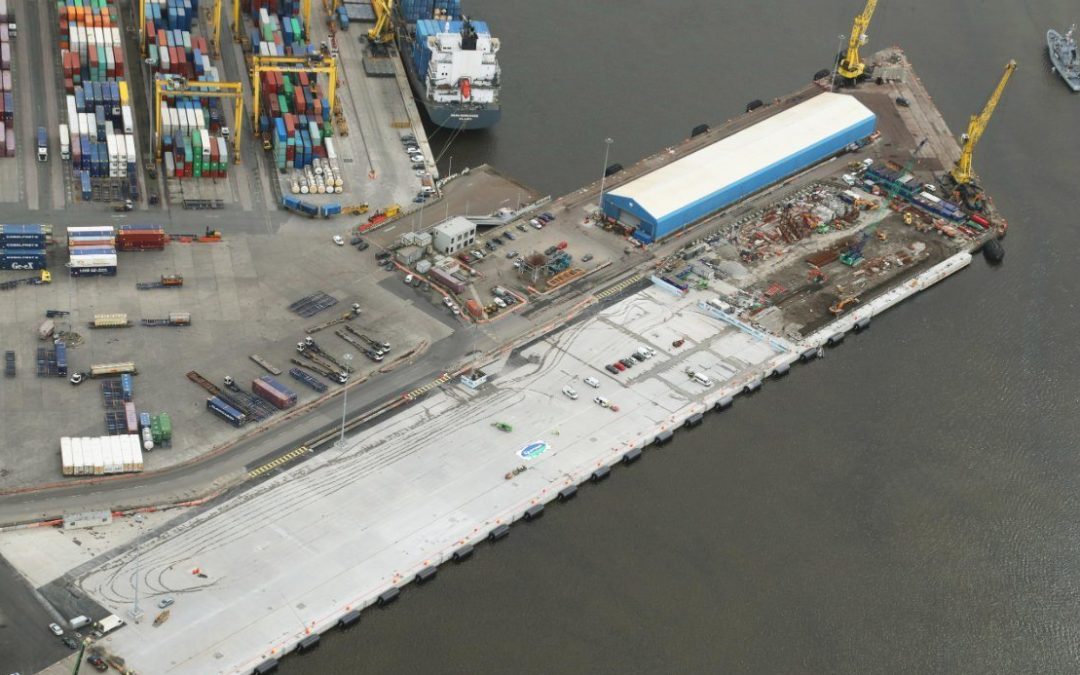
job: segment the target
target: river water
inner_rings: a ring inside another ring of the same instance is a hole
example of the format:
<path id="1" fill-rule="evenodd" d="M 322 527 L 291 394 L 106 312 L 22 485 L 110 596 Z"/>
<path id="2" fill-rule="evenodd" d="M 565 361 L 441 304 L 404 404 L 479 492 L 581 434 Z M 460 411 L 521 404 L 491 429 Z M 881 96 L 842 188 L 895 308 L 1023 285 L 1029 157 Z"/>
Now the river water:
<path id="1" fill-rule="evenodd" d="M 1020 64 L 976 153 L 976 169 L 1010 223 L 1005 265 L 992 270 L 981 259 L 955 278 L 876 319 L 871 330 L 690 432 L 566 506 L 558 508 L 462 566 L 444 568 L 433 585 L 406 593 L 394 607 L 367 615 L 357 630 L 327 636 L 319 652 L 282 664 L 286 673 L 829 673 L 1080 673 L 1080 415 L 1076 255 L 1080 248 L 1080 100 L 1049 72 L 1044 31 L 1080 20 L 1076 1 L 882 0 L 870 27 L 870 49 L 902 44 L 955 134 L 981 108 L 1010 57 Z M 748 101 L 788 93 L 827 66 L 860 1 L 719 3 L 712 0 L 466 0 L 467 12 L 488 21 L 502 41 L 504 118 L 495 130 L 456 140 L 441 162 L 459 167 L 484 162 L 556 196 L 600 177 L 605 137 L 613 138 L 610 161 L 628 164 L 684 137 L 697 123 L 721 121 L 740 112 Z M 449 132 L 435 135 L 436 152 Z"/>

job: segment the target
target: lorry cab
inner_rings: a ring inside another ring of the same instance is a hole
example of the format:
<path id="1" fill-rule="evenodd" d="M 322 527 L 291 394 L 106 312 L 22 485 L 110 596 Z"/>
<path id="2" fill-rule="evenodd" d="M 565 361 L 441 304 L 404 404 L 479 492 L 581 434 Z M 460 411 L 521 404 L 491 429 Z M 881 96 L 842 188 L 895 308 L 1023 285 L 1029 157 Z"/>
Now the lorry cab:
<path id="1" fill-rule="evenodd" d="M 37 157 L 38 161 L 43 162 L 48 160 L 48 142 L 47 133 L 45 127 L 38 127 L 37 132 Z"/>

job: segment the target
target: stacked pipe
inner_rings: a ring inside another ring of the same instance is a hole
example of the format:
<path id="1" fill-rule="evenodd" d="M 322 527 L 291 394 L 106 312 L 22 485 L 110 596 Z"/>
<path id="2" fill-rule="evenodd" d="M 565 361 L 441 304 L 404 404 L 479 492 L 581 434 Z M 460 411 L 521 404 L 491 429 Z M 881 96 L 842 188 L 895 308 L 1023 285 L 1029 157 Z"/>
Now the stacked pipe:
<path id="1" fill-rule="evenodd" d="M 343 192 L 343 175 L 340 170 L 332 137 L 323 139 L 326 152 L 326 158 L 315 158 L 309 166 L 304 167 L 302 171 L 295 171 L 292 180 L 292 193 L 297 194 L 331 194 Z"/>
<path id="2" fill-rule="evenodd" d="M 69 227 L 67 231 L 70 259 L 68 265 L 71 276 L 81 276 L 98 275 L 115 276 L 117 264 L 115 232 L 113 226 L 91 226 L 87 227 Z"/>
<path id="3" fill-rule="evenodd" d="M 14 115 L 15 109 L 11 71 L 11 63 L 12 47 L 10 42 L 8 4 L 7 0 L 0 0 L 0 95 L 0 141 L 0 157 L 14 157 L 16 152 L 16 133 L 14 129 Z"/>
<path id="4" fill-rule="evenodd" d="M 46 237 L 45 228 L 41 225 L 30 224 L 26 225 L 0 225 L 0 270 L 37 270 L 46 268 Z"/>
<path id="5" fill-rule="evenodd" d="M 66 116 L 71 152 L 72 167 L 84 201 L 93 197 L 91 178 L 127 178 L 128 193 L 134 199 L 138 198 L 137 157 L 134 133 L 134 118 L 129 99 L 127 84 L 123 79 L 125 73 L 120 29 L 117 24 L 118 10 L 111 0 L 57 0 L 59 43 L 66 93 Z"/>

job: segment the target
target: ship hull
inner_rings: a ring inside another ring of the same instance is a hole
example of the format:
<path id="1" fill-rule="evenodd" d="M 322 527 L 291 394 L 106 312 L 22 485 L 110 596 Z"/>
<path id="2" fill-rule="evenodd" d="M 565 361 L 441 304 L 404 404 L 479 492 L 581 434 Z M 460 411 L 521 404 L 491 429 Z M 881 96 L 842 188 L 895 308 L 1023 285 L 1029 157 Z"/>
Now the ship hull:
<path id="1" fill-rule="evenodd" d="M 1051 29 L 1047 33 L 1047 45 L 1049 58 L 1055 69 L 1072 91 L 1076 92 L 1080 92 L 1080 71 L 1074 68 L 1072 68 L 1059 57 L 1056 47 L 1064 43 L 1065 39 L 1056 31 Z"/>
<path id="2" fill-rule="evenodd" d="M 428 99 L 423 84 L 417 76 L 414 65 L 408 56 L 411 52 L 411 43 L 405 36 L 405 31 L 398 31 L 398 50 L 416 101 L 422 106 L 431 122 L 440 127 L 455 130 L 482 130 L 493 126 L 501 119 L 501 107 L 497 104 L 481 106 L 437 103 Z"/>

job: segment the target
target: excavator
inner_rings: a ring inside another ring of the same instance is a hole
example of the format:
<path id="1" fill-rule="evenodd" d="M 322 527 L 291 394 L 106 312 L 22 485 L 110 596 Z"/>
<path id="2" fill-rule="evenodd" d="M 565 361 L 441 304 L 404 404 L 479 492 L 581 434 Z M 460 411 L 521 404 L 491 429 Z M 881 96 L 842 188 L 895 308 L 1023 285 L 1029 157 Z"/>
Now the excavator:
<path id="1" fill-rule="evenodd" d="M 393 17 L 394 5 L 394 0 L 372 0 L 371 4 L 376 16 L 376 23 L 367 33 L 369 43 L 373 48 L 377 46 L 384 47 L 393 41 L 394 37 Z"/>
<path id="2" fill-rule="evenodd" d="M 866 32 L 878 0 L 868 0 L 863 12 L 856 16 L 849 36 L 847 49 L 839 59 L 836 72 L 847 81 L 852 82 L 858 81 L 866 75 L 866 65 L 861 59 L 858 48 L 866 43 L 868 39 Z"/>
<path id="3" fill-rule="evenodd" d="M 960 158 L 948 175 L 955 184 L 954 194 L 964 201 L 965 206 L 972 210 L 981 210 L 981 190 L 975 182 L 975 175 L 971 165 L 974 150 L 985 130 L 997 106 L 1003 91 L 1017 65 L 1016 60 L 1010 60 L 1006 65 L 1003 73 L 995 89 L 980 114 L 971 116 L 966 133 L 961 136 L 962 148 Z"/>

